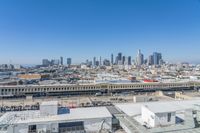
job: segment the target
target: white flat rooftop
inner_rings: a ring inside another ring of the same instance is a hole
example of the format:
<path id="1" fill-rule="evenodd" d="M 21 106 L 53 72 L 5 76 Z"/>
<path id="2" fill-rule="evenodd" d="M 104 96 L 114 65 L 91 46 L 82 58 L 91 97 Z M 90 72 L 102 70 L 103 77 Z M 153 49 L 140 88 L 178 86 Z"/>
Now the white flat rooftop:
<path id="1" fill-rule="evenodd" d="M 28 111 L 12 112 L 6 113 L 2 116 L 0 118 L 0 125 L 3 124 L 3 125 L 18 124 L 39 123 L 47 122 L 68 121 L 80 120 L 91 119 L 112 118 L 112 116 L 106 107 L 92 107 L 90 108 L 82 108 L 70 109 L 70 113 L 68 114 L 57 115 L 49 116 L 44 116 L 40 114 L 40 111 Z"/>
<path id="2" fill-rule="evenodd" d="M 69 114 L 57 115 L 53 116 L 43 117 L 32 119 L 22 120 L 20 120 L 16 123 L 38 123 L 57 121 L 67 121 L 82 120 L 89 119 L 106 118 L 112 118 L 112 116 L 109 111 L 108 111 L 106 107 L 93 107 L 91 108 L 82 108 L 70 109 L 70 113 Z"/>
<path id="3" fill-rule="evenodd" d="M 143 105 L 147 108 L 152 112 L 156 114 L 157 113 L 164 113 L 171 112 L 175 112 L 179 110 L 181 110 L 181 108 L 177 106 L 172 105 L 174 104 L 164 103 L 158 103 L 156 104 L 145 104 Z"/>
<path id="4" fill-rule="evenodd" d="M 165 101 L 159 102 L 161 101 L 155 102 L 138 103 L 130 103 L 120 104 L 116 104 L 115 106 L 122 111 L 127 114 L 127 115 L 132 117 L 133 116 L 141 115 L 141 107 L 147 105 L 149 109 L 155 113 L 170 112 L 178 111 L 182 111 L 187 109 L 191 109 L 195 107 L 193 106 L 196 104 L 200 105 L 200 101 L 199 99 L 197 100 L 189 100 L 173 101 Z"/>

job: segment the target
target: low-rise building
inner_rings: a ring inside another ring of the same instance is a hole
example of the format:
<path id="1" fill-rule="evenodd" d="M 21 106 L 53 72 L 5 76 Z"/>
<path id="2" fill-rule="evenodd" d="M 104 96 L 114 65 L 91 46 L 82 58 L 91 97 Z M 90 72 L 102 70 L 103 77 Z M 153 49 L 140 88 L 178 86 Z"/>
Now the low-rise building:
<path id="1" fill-rule="evenodd" d="M 48 132 L 55 133 L 75 133 L 98 132 L 102 130 L 105 130 L 109 132 L 112 130 L 112 116 L 106 107 L 79 108 L 71 109 L 69 110 L 71 111 L 59 111 L 60 108 L 58 108 L 57 102 L 51 102 L 47 103 L 42 103 L 40 107 L 40 110 L 34 111 L 27 111 L 9 112 L 0 117 L 0 132 L 7 133 L 50 133 Z M 60 113 L 57 112 L 62 112 Z"/>
<path id="2" fill-rule="evenodd" d="M 19 77 L 18 78 L 22 80 L 34 80 L 47 79 L 49 78 L 49 75 L 45 74 L 21 74 L 17 76 Z"/>
<path id="3" fill-rule="evenodd" d="M 141 113 L 142 121 L 147 125 L 151 127 L 165 126 L 174 125 L 176 121 L 175 118 L 176 120 L 176 113 L 174 109 L 170 110 L 170 108 L 167 109 L 169 110 L 163 109 L 165 110 L 155 108 L 150 105 L 144 105 L 143 107 L 142 105 L 141 111 L 142 109 Z"/>

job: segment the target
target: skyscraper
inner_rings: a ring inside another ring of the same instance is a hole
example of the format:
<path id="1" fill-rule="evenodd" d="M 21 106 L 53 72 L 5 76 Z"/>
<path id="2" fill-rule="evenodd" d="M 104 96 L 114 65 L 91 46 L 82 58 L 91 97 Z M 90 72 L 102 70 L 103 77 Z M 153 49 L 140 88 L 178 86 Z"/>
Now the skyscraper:
<path id="1" fill-rule="evenodd" d="M 118 61 L 122 61 L 122 53 L 118 53 Z"/>
<path id="2" fill-rule="evenodd" d="M 98 61 L 96 61 L 95 65 L 98 66 L 100 65 L 100 62 Z"/>
<path id="3" fill-rule="evenodd" d="M 94 57 L 93 60 L 93 66 L 96 66 L 96 57 Z"/>
<path id="4" fill-rule="evenodd" d="M 111 65 L 115 64 L 114 63 L 114 56 L 115 55 L 111 54 Z"/>
<path id="5" fill-rule="evenodd" d="M 122 53 L 118 53 L 117 59 L 117 63 L 118 65 L 122 65 L 123 64 L 122 57 Z"/>
<path id="6" fill-rule="evenodd" d="M 153 65 L 154 64 L 154 60 L 152 59 L 154 59 L 153 56 L 154 55 L 150 55 L 148 59 L 148 65 Z"/>
<path id="7" fill-rule="evenodd" d="M 128 65 L 132 65 L 131 60 L 131 56 L 128 56 Z"/>
<path id="8" fill-rule="evenodd" d="M 141 52 L 141 50 L 138 50 L 138 53 L 136 59 L 137 61 L 137 65 L 140 66 L 143 64 L 144 60 L 144 56 Z"/>
<path id="9" fill-rule="evenodd" d="M 60 60 L 60 64 L 63 65 L 63 57 L 61 55 Z"/>
<path id="10" fill-rule="evenodd" d="M 126 57 L 124 55 L 122 58 L 122 63 L 124 66 L 125 62 Z"/>
<path id="11" fill-rule="evenodd" d="M 110 66 L 110 61 L 106 59 L 104 59 L 103 64 L 105 66 Z"/>
<path id="12" fill-rule="evenodd" d="M 116 56 L 115 61 L 115 65 L 119 64 L 118 63 L 118 56 Z"/>
<path id="13" fill-rule="evenodd" d="M 72 59 L 71 58 L 67 58 L 67 64 L 69 67 L 72 63 Z"/>
<path id="14" fill-rule="evenodd" d="M 47 59 L 43 59 L 42 61 L 42 65 L 45 66 L 49 66 L 50 65 L 50 61 Z"/>
<path id="15" fill-rule="evenodd" d="M 157 65 L 161 65 L 159 63 L 161 59 L 162 61 L 162 54 L 157 52 L 154 52 L 153 55 L 153 61 L 154 63 L 152 64 Z"/>
<path id="16" fill-rule="evenodd" d="M 144 59 L 144 60 L 143 64 L 147 65 L 148 63 L 148 59 Z"/>
<path id="17" fill-rule="evenodd" d="M 60 64 L 60 60 L 58 59 L 52 59 L 51 61 L 51 65 L 59 65 Z"/>
<path id="18" fill-rule="evenodd" d="M 124 55 L 124 64 L 122 65 L 128 65 L 128 57 L 125 57 Z"/>
<path id="19" fill-rule="evenodd" d="M 102 63 L 102 59 L 100 55 L 100 59 L 99 64 L 101 67 Z"/>
<path id="20" fill-rule="evenodd" d="M 158 65 L 162 65 L 163 60 L 162 59 L 162 54 L 160 53 L 158 53 Z"/>

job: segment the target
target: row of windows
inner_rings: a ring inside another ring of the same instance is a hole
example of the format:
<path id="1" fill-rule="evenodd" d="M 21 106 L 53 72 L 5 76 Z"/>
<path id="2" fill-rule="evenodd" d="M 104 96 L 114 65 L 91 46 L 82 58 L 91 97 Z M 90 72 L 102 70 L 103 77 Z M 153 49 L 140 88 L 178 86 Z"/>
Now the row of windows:
<path id="1" fill-rule="evenodd" d="M 158 88 L 171 87 L 188 87 L 188 85 L 178 85 L 175 84 L 171 85 L 167 85 L 169 86 L 163 85 L 141 85 L 127 86 L 112 86 L 108 87 L 111 89 L 115 89 L 119 88 L 117 89 L 122 88 Z"/>
<path id="2" fill-rule="evenodd" d="M 8 89 L 10 88 L 5 89 L 1 89 L 1 92 L 35 92 L 48 91 L 46 92 L 51 91 L 70 91 L 83 90 L 87 90 L 100 89 L 100 86 L 94 87 L 95 86 L 90 87 L 92 86 L 88 87 L 63 87 L 59 88 L 61 87 L 57 88 L 28 88 L 24 89 L 26 88 L 14 89 Z"/>
<path id="3" fill-rule="evenodd" d="M 84 87 L 68 87 L 50 88 L 46 87 L 48 88 L 27 88 L 11 89 L 12 88 L 2 89 L 0 91 L 3 92 L 13 92 L 11 93 L 18 92 L 35 92 L 48 91 L 46 92 L 53 91 L 69 91 L 86 90 L 103 89 L 107 89 L 107 88 L 103 88 L 100 86 L 86 86 Z M 121 89 L 126 88 L 124 89 L 129 88 L 162 88 L 167 86 L 161 85 L 136 85 L 132 86 L 128 85 L 124 86 L 114 86 L 110 85 L 112 86 L 107 87 L 111 89 Z M 166 87 L 188 87 L 188 85 L 186 84 L 181 85 L 181 84 L 179 85 L 175 84 L 171 84 Z"/>

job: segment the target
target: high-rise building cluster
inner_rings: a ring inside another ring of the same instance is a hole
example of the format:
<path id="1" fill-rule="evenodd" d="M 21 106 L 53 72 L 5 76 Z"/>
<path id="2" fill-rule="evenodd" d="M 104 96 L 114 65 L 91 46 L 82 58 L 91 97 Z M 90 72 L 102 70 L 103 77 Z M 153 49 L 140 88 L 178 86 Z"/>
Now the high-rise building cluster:
<path id="1" fill-rule="evenodd" d="M 118 54 L 115 59 L 115 62 L 112 63 L 112 65 L 132 65 L 132 63 L 131 56 L 125 57 L 127 56 L 123 56 L 121 52 L 119 53 Z M 112 61 L 113 59 L 113 53 L 111 59 Z"/>
<path id="2" fill-rule="evenodd" d="M 131 56 L 126 56 L 121 53 L 123 52 L 119 52 L 115 58 L 114 54 L 111 54 L 110 59 L 106 58 L 103 59 L 101 56 L 97 58 L 98 57 L 93 57 L 93 60 L 86 60 L 85 65 L 94 67 L 103 66 L 111 66 L 115 65 L 126 66 L 134 65 L 138 66 L 147 65 L 156 65 L 154 66 L 162 65 L 164 62 L 162 58 L 162 54 L 158 52 L 153 52 L 149 57 L 145 59 L 143 54 L 140 49 L 139 49 L 136 56 L 135 61 L 134 59 L 133 61 Z M 60 59 L 51 59 L 53 60 L 43 59 L 42 61 L 42 65 L 45 66 L 63 65 L 64 65 L 64 59 L 61 55 Z M 72 58 L 67 58 L 66 61 L 66 63 L 69 67 L 72 63 Z"/>
<path id="3" fill-rule="evenodd" d="M 8 70 L 21 69 L 21 65 L 15 64 L 1 64 L 0 66 L 0 70 Z"/>
<path id="4" fill-rule="evenodd" d="M 60 65 L 64 65 L 64 59 L 61 55 L 60 59 L 54 59 L 50 60 L 48 59 L 43 59 L 42 61 L 42 65 L 45 66 L 49 66 Z M 72 59 L 71 58 L 67 58 L 67 61 L 66 62 L 68 66 L 72 64 Z"/>
<path id="5" fill-rule="evenodd" d="M 138 50 L 136 57 L 136 59 L 134 60 L 132 60 L 131 56 L 127 56 L 123 55 L 120 51 L 115 58 L 113 54 L 111 54 L 111 56 L 110 60 L 108 59 L 104 59 L 103 62 L 101 56 L 98 61 L 98 58 L 94 57 L 92 61 L 87 60 L 86 63 L 88 65 L 96 67 L 99 66 L 103 66 L 101 65 L 105 66 L 120 65 L 133 65 L 133 64 L 137 66 L 148 65 L 156 65 L 154 66 L 162 65 L 164 62 L 162 58 L 162 54 L 157 52 L 155 52 L 147 58 L 145 59 L 143 54 L 142 54 L 141 50 Z"/>
<path id="6" fill-rule="evenodd" d="M 162 58 L 162 54 L 157 52 L 155 52 L 146 59 L 144 59 L 144 55 L 141 53 L 141 49 L 140 51 L 139 49 L 136 57 L 136 65 L 140 66 L 144 64 L 147 65 L 162 65 L 164 62 Z"/>
<path id="7" fill-rule="evenodd" d="M 99 59 L 95 57 L 94 56 L 92 61 L 86 60 L 85 64 L 89 66 L 97 67 L 100 66 L 105 66 L 120 65 L 132 65 L 132 63 L 131 56 L 125 57 L 127 56 L 122 56 L 122 55 L 121 51 L 116 57 L 114 61 L 114 56 L 112 53 L 110 59 L 104 58 L 106 59 L 102 59 L 101 55 L 99 58 Z"/>

